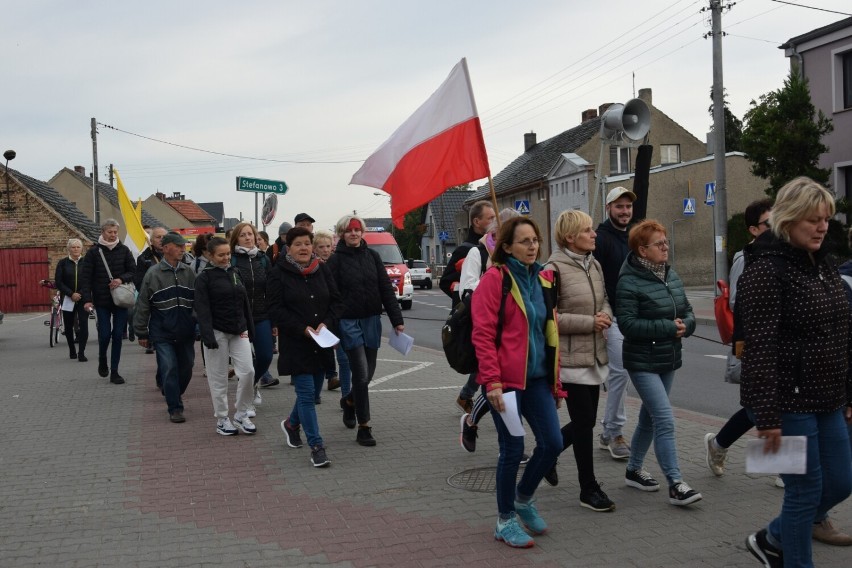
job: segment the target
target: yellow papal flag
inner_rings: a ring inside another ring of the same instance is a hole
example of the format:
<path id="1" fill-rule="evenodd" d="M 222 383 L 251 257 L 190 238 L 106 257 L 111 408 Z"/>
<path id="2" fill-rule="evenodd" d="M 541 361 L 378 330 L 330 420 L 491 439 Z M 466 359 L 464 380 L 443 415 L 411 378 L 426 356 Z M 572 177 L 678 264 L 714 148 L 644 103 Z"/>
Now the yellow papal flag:
<path id="1" fill-rule="evenodd" d="M 124 226 L 126 230 L 126 235 L 124 243 L 131 251 L 135 259 L 148 245 L 148 241 L 147 234 L 143 228 L 141 220 L 137 215 L 136 211 L 132 202 L 129 198 L 117 170 L 113 169 L 117 184 L 117 192 L 119 204 Z"/>

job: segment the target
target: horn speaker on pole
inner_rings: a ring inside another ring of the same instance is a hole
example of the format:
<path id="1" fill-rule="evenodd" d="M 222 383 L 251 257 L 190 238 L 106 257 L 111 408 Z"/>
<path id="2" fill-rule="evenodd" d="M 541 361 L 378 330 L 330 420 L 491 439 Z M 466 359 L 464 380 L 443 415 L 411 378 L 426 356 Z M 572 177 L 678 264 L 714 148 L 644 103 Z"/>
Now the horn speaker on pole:
<path id="1" fill-rule="evenodd" d="M 625 104 L 612 104 L 602 116 L 602 137 L 609 139 L 615 138 L 620 133 L 631 140 L 637 141 L 642 139 L 650 130 L 650 113 L 648 107 L 642 100 L 633 98 Z"/>

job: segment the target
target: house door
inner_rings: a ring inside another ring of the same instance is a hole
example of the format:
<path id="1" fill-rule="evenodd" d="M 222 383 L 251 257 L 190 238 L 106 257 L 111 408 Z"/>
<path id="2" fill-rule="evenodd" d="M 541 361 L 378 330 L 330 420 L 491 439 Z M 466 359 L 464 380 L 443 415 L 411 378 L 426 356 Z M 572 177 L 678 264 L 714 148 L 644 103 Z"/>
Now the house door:
<path id="1" fill-rule="evenodd" d="M 33 248 L 14 248 L 0 249 L 0 310 L 7 312 L 20 312 L 49 311 L 51 306 L 50 292 L 40 285 L 39 281 L 50 277 L 49 272 L 49 261 L 46 247 L 35 247 Z"/>

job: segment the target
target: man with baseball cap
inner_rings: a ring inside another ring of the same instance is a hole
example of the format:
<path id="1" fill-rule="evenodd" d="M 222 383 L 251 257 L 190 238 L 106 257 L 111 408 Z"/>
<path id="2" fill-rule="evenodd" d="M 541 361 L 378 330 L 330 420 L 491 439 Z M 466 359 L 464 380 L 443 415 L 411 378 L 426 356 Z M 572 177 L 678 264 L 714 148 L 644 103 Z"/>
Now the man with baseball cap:
<path id="1" fill-rule="evenodd" d="M 191 379 L 195 353 L 195 330 L 196 324 L 193 312 L 195 274 L 190 266 L 182 262 L 187 241 L 179 234 L 170 231 L 161 238 L 162 259 L 145 273 L 140 287 L 133 324 L 140 345 L 147 348 L 152 342 L 156 353 L 158 373 L 162 381 L 162 391 L 166 399 L 170 420 L 175 423 L 184 422 L 182 397 Z"/>
<path id="2" fill-rule="evenodd" d="M 606 292 L 614 313 L 615 312 L 616 286 L 622 265 L 628 254 L 628 227 L 633 217 L 633 204 L 637 197 L 635 193 L 623 187 L 615 187 L 607 194 L 606 201 L 607 218 L 598 226 L 595 249 L 592 254 L 602 267 Z M 607 344 L 609 375 L 606 383 L 608 392 L 604 415 L 602 420 L 603 430 L 599 439 L 599 448 L 609 450 L 613 459 L 627 459 L 630 455 L 630 447 L 623 435 L 623 427 L 626 422 L 625 395 L 629 377 L 623 366 L 622 357 L 623 336 L 618 327 L 616 318 L 613 318 L 612 325 L 607 331 Z"/>
<path id="3" fill-rule="evenodd" d="M 313 233 L 313 224 L 317 221 L 306 213 L 300 213 L 295 216 L 294 221 L 294 225 L 297 227 L 302 227 L 306 228 Z"/>

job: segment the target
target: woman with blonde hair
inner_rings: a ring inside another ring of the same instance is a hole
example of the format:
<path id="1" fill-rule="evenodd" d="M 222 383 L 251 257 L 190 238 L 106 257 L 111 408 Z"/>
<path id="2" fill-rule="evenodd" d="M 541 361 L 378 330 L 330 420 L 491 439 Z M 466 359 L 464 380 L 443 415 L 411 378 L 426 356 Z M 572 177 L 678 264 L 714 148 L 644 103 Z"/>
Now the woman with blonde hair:
<path id="1" fill-rule="evenodd" d="M 558 249 L 553 252 L 546 266 L 555 268 L 559 275 L 559 289 L 557 307 L 557 321 L 560 337 L 560 381 L 567 394 L 566 405 L 571 422 L 562 427 L 562 450 L 573 446 L 580 487 L 580 505 L 595 511 L 614 511 L 615 505 L 603 491 L 595 477 L 593 459 L 593 435 L 601 385 L 608 377 L 608 358 L 604 333 L 612 323 L 612 311 L 606 297 L 602 268 L 594 256 L 596 234 L 592 227 L 592 218 L 581 210 L 566 210 L 557 217 L 554 234 Z"/>
<path id="2" fill-rule="evenodd" d="M 751 259 L 739 280 L 737 296 L 738 314 L 744 329 L 741 378 L 741 405 L 747 408 L 764 443 L 764 452 L 778 452 L 784 436 L 807 436 L 805 474 L 781 474 L 785 486 L 781 512 L 767 527 L 747 537 L 746 546 L 765 566 L 813 566 L 811 544 L 814 525 L 827 522 L 827 511 L 848 497 L 852 488 L 852 464 L 848 427 L 852 420 L 852 382 L 848 379 L 852 341 L 850 310 L 836 265 L 830 257 L 826 240 L 829 222 L 835 212 L 834 196 L 817 182 L 800 176 L 780 188 L 769 219 L 771 229 L 754 240 Z"/>
<path id="3" fill-rule="evenodd" d="M 60 293 L 63 306 L 65 298 L 69 298 L 74 307 L 68 311 L 62 310 L 66 338 L 69 348 L 69 355 L 71 359 L 76 359 L 80 362 L 88 361 L 85 353 L 88 337 L 88 313 L 84 308 L 81 290 L 81 274 L 83 266 L 82 252 L 83 246 L 81 239 L 71 238 L 67 244 L 68 256 L 58 262 L 55 272 L 55 280 L 56 286 Z M 75 345 L 75 331 L 77 335 L 76 340 L 79 345 Z M 78 327 L 75 329 L 75 319 Z"/>
<path id="4" fill-rule="evenodd" d="M 337 367 L 332 359 L 332 364 L 326 372 L 326 378 L 328 382 L 328 390 L 331 391 L 341 388 L 341 398 L 346 398 L 351 390 L 351 371 L 349 365 L 348 359 L 340 343 L 335 350 L 337 362 Z M 334 236 L 331 232 L 324 230 L 318 230 L 314 232 L 313 243 L 314 254 L 323 262 L 327 262 L 333 253 L 334 240 Z M 316 402 L 319 403 L 321 399 L 319 391 L 316 396 Z M 339 374 L 336 368 L 339 367 Z"/>

